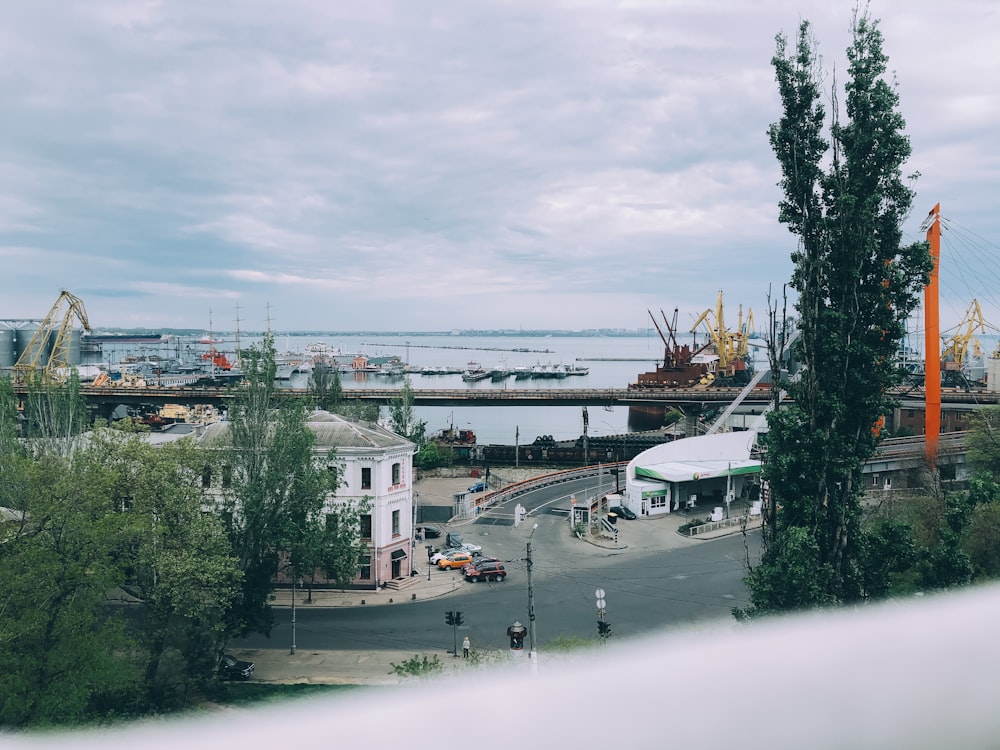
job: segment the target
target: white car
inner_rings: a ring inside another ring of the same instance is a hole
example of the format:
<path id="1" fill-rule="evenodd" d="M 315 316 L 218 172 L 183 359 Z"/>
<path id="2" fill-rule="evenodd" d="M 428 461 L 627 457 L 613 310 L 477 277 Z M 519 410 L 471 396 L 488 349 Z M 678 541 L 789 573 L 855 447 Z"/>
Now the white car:
<path id="1" fill-rule="evenodd" d="M 480 554 L 482 551 L 482 546 L 469 543 L 465 543 L 459 547 L 451 548 L 443 550 L 432 555 L 430 559 L 430 564 L 436 564 L 441 559 L 445 557 L 450 553 L 458 551 L 468 552 L 469 554 L 476 555 Z"/>

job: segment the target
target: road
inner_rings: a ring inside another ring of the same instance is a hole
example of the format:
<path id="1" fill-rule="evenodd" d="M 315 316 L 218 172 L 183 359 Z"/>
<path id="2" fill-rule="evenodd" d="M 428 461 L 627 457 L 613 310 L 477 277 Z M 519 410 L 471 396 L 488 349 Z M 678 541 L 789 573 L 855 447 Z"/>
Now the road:
<path id="1" fill-rule="evenodd" d="M 539 524 L 532 537 L 534 599 L 539 650 L 561 637 L 592 638 L 597 632 L 594 590 L 601 588 L 606 591 L 607 616 L 617 638 L 703 621 L 729 618 L 731 607 L 746 605 L 743 538 L 739 534 L 709 541 L 656 551 L 657 521 L 635 521 L 626 529 L 651 535 L 652 546 L 639 544 L 624 550 L 603 549 L 571 538 L 565 516 L 550 512 L 554 508 L 567 508 L 569 494 L 587 497 L 587 482 L 550 487 L 520 502 L 535 511 L 518 530 L 508 524 L 488 525 L 488 519 L 461 529 L 467 540 L 483 544 L 485 553 L 507 561 L 508 579 L 500 583 L 464 584 L 460 591 L 443 598 L 388 607 L 297 609 L 297 648 L 302 649 L 452 649 L 453 629 L 445 624 L 444 613 L 449 610 L 463 611 L 465 624 L 458 629 L 458 641 L 467 634 L 476 648 L 507 649 L 506 628 L 515 619 L 527 624 L 526 538 L 535 522 Z M 269 639 L 256 634 L 232 645 L 247 648 L 276 648 L 290 643 L 290 610 L 275 609 L 276 624 Z M 511 507 L 497 511 L 501 518 L 512 513 Z M 759 537 L 755 534 L 749 537 L 755 548 Z M 434 570 L 431 575 L 458 575 Z"/>

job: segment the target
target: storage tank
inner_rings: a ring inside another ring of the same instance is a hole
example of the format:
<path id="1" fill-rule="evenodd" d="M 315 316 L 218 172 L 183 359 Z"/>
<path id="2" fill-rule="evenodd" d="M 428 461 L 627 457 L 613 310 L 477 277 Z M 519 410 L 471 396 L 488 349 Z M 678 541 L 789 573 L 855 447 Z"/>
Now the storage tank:
<path id="1" fill-rule="evenodd" d="M 81 363 L 82 356 L 81 351 L 81 339 L 82 329 L 73 328 L 70 333 L 69 349 L 67 355 L 68 359 L 67 364 L 72 365 L 77 365 Z"/>
<path id="2" fill-rule="evenodd" d="M 28 347 L 32 338 L 39 329 L 39 325 L 35 323 L 30 323 L 16 329 L 16 345 L 15 350 L 17 359 L 19 359 Z M 49 342 L 46 342 L 43 354 L 38 363 L 39 366 L 44 366 L 48 361 L 48 354 L 50 350 Z"/>
<path id="3" fill-rule="evenodd" d="M 988 358 L 986 361 L 986 376 L 987 390 L 995 392 L 1000 390 L 1000 358 Z"/>
<path id="4" fill-rule="evenodd" d="M 12 368 L 16 362 L 17 357 L 15 341 L 15 331 L 11 328 L 0 328 L 0 368 Z"/>

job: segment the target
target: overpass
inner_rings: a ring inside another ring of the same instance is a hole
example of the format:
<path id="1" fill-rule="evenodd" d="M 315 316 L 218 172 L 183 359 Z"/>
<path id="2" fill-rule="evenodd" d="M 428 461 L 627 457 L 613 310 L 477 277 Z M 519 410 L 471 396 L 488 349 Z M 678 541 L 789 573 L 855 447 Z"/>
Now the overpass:
<path id="1" fill-rule="evenodd" d="M 574 406 L 653 405 L 670 406 L 727 404 L 738 398 L 741 388 L 696 387 L 685 389 L 640 389 L 618 388 L 581 389 L 571 388 L 518 389 L 496 388 L 413 389 L 415 406 Z M 209 404 L 222 408 L 238 393 L 238 387 L 186 386 L 157 386 L 134 387 L 82 386 L 81 392 L 91 408 L 106 418 L 120 405 L 133 407 L 143 405 L 161 406 L 166 403 Z M 963 404 L 973 407 L 998 403 L 999 392 L 971 391 L 960 389 L 942 389 L 942 403 Z M 344 400 L 358 400 L 388 405 L 400 395 L 400 388 L 347 388 L 341 393 Z M 769 388 L 759 388 L 751 390 L 742 403 L 764 407 L 770 399 Z M 893 392 L 895 398 L 911 402 L 923 402 L 924 394 L 922 389 L 905 388 Z M 277 394 L 290 398 L 305 398 L 310 395 L 308 389 L 278 389 Z M 27 393 L 26 385 L 15 385 L 15 391 L 22 397 Z"/>

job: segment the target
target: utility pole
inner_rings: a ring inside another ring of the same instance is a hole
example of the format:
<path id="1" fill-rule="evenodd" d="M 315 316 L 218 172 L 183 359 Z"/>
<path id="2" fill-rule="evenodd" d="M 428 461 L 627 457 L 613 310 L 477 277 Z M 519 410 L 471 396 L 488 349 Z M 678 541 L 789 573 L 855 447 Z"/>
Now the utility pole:
<path id="1" fill-rule="evenodd" d="M 296 655 L 296 610 L 295 593 L 296 575 L 294 565 L 292 571 L 291 602 L 291 640 L 290 655 Z"/>
<path id="2" fill-rule="evenodd" d="M 533 674 L 537 674 L 537 644 L 535 626 L 535 616 L 533 598 L 532 571 L 533 563 L 531 542 L 534 531 L 538 529 L 538 524 L 535 523 L 527 541 L 527 550 L 526 561 L 528 593 L 528 613 L 529 623 L 528 627 L 529 641 L 529 658 L 531 670 Z"/>

